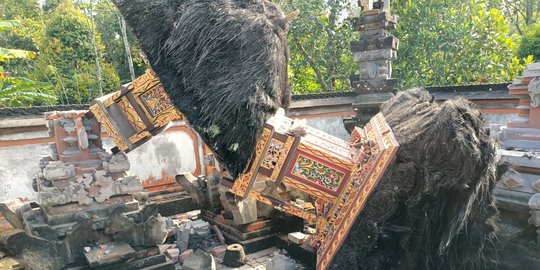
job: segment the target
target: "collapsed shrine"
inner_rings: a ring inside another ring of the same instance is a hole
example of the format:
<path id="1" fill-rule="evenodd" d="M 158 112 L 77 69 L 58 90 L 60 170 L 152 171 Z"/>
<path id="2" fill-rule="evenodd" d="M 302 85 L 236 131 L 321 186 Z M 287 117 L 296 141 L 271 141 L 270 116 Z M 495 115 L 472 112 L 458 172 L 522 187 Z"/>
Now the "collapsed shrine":
<path id="1" fill-rule="evenodd" d="M 138 1 L 114 0 L 117 6 L 141 44 L 151 67 L 145 74 L 113 93 L 96 99 L 85 110 L 48 112 L 44 114 L 51 143 L 49 153 L 36 164 L 40 171 L 33 181 L 37 201 L 16 200 L 0 203 L 0 211 L 13 228 L 1 234 L 0 246 L 11 257 L 27 269 L 200 269 L 394 269 L 495 269 L 500 266 L 496 223 L 499 216 L 494 193 L 500 178 L 505 188 L 497 188 L 510 200 L 515 199 L 517 189 L 527 184 L 520 176 L 530 167 L 514 173 L 502 162 L 495 137 L 501 137 L 509 148 L 535 136 L 522 130 L 536 127 L 535 116 L 527 117 L 527 123 L 490 128 L 472 103 L 461 98 L 438 102 L 426 91 L 418 89 L 396 92 L 396 79 L 392 78 L 392 60 L 396 60 L 399 42 L 391 33 L 398 20 L 390 14 L 390 1 L 360 1 L 361 15 L 353 23 L 361 38 L 350 45 L 360 72 L 350 77 L 357 96 L 352 105 L 356 114 L 340 123 L 350 132 L 350 141 L 339 138 L 287 115 L 290 103 L 290 90 L 287 77 L 287 33 L 293 15 L 285 15 L 276 4 L 266 1 L 244 1 L 230 0 L 190 2 L 161 0 L 149 4 Z M 157 192 L 147 192 L 138 175 L 128 175 L 131 165 L 127 154 L 141 148 L 176 122 L 184 122 L 209 149 L 201 162 L 209 169 L 205 173 L 183 172 L 174 176 L 176 184 Z M 530 71 L 510 86 L 524 100 L 519 102 L 538 107 L 538 79 L 532 79 L 536 66 L 530 65 Z M 187 196 L 175 201 L 179 209 L 163 211 L 163 197 L 171 188 Z M 537 196 L 529 196 L 533 209 L 530 223 L 538 227 Z M 112 145 L 105 150 L 103 137 L 108 137 Z M 530 108 L 522 116 L 537 112 Z"/>

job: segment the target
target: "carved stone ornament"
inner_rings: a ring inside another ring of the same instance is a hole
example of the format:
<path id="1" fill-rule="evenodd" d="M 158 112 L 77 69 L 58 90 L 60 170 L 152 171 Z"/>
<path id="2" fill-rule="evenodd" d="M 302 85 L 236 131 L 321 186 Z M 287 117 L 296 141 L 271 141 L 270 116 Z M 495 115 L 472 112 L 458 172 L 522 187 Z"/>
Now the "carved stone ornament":
<path id="1" fill-rule="evenodd" d="M 359 2 L 359 6 L 363 9 L 361 10 L 368 10 L 372 9 L 373 5 L 373 0 L 360 0 Z"/>
<path id="2" fill-rule="evenodd" d="M 531 100 L 531 107 L 536 108 L 540 106 L 540 77 L 535 77 L 535 78 L 531 80 L 531 81 L 528 88 L 528 92 L 530 96 Z"/>

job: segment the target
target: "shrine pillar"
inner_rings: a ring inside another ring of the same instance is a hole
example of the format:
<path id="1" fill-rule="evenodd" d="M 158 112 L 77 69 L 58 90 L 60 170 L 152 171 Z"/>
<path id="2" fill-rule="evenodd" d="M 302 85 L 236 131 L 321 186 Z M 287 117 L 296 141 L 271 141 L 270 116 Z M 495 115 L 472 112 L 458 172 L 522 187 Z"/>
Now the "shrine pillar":
<path id="1" fill-rule="evenodd" d="M 392 61 L 397 58 L 397 52 L 400 41 L 391 34 L 391 30 L 395 29 L 397 19 L 390 14 L 390 0 L 380 1 L 360 1 L 361 13 L 360 17 L 354 19 L 353 24 L 354 30 L 360 32 L 360 39 L 350 43 L 353 54 L 353 59 L 358 64 L 359 73 L 351 75 L 350 81 L 352 86 L 359 95 L 353 103 L 353 108 L 356 112 L 356 116 L 344 120 L 345 127 L 350 133 L 355 126 L 363 126 L 374 116 L 380 111 L 380 105 L 393 96 L 397 80 L 392 77 Z"/>

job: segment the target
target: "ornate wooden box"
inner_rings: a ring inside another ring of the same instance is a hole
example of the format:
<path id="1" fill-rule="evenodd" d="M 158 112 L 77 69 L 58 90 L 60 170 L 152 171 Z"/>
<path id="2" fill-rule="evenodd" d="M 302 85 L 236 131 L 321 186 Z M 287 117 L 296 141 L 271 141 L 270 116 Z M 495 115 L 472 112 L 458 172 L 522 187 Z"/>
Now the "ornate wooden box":
<path id="1" fill-rule="evenodd" d="M 281 120 L 271 119 L 266 125 L 257 149 L 257 156 L 250 171 L 235 181 L 233 192 L 243 198 L 252 188 L 259 189 L 258 183 L 269 180 L 275 182 L 278 186 L 283 184 L 309 193 L 327 201 L 335 200 L 344 187 L 346 180 L 351 176 L 353 165 L 350 156 L 349 143 L 320 131 L 307 126 L 303 128 L 306 134 L 302 136 L 296 136 L 286 133 L 289 127 L 293 127 L 293 120 L 285 117 Z M 244 182 L 249 185 L 239 185 Z M 265 141 L 264 146 L 261 141 Z M 284 121 L 279 123 L 276 121 Z"/>
<path id="2" fill-rule="evenodd" d="M 149 70 L 131 83 L 122 86 L 121 90 L 96 99 L 91 103 L 90 110 L 109 134 L 118 148 L 112 151 L 122 151 L 129 152 L 143 143 L 153 136 L 157 134 L 171 122 L 177 120 L 182 120 L 183 116 L 173 105 L 160 82 L 158 78 L 153 71 Z"/>
<path id="3" fill-rule="evenodd" d="M 393 133 L 382 114 L 378 114 L 363 128 L 355 128 L 352 135 L 352 142 L 345 141 L 310 127 L 301 128 L 302 135 L 295 135 L 298 128 L 297 121 L 284 117 L 276 117 L 269 120 L 258 142 L 255 157 L 249 171 L 237 178 L 230 191 L 242 198 L 252 196 L 261 202 L 302 218 L 317 225 L 317 269 L 326 269 L 345 238 L 369 196 L 397 152 L 399 145 Z M 303 208 L 293 201 L 272 194 L 277 194 L 268 190 L 269 182 L 282 191 L 294 189 L 310 196 L 316 209 Z"/>

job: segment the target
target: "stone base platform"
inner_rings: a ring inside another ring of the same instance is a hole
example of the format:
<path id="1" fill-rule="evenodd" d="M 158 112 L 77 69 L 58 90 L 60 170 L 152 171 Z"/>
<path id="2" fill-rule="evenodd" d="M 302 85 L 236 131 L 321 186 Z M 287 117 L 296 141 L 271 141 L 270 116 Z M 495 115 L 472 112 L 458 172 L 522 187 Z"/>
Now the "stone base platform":
<path id="1" fill-rule="evenodd" d="M 245 252 L 255 252 L 272 247 L 275 243 L 275 236 L 279 229 L 279 228 L 275 222 L 269 219 L 261 220 L 248 224 L 240 225 L 235 224 L 230 220 L 224 219 L 222 216 L 210 211 L 202 211 L 202 219 L 213 225 L 217 225 L 225 237 L 228 243 L 238 243 L 244 246 Z"/>
<path id="2" fill-rule="evenodd" d="M 94 267 L 89 267 L 88 265 L 80 266 L 68 266 L 65 270 L 88 270 L 92 269 L 107 270 L 171 270 L 175 269 L 174 263 L 168 259 L 165 255 L 159 253 L 159 247 L 153 247 L 135 251 L 130 247 L 125 245 L 120 247 L 121 250 L 110 251 L 108 255 L 101 254 L 101 258 L 98 258 L 98 253 L 86 256 L 88 260 L 93 262 Z M 113 257 L 107 261 L 102 259 L 108 257 Z"/>
<path id="3" fill-rule="evenodd" d="M 505 149 L 511 149 L 533 151 L 535 150 L 540 151 L 540 129 L 532 128 L 503 128 L 500 135 L 501 147 Z"/>

